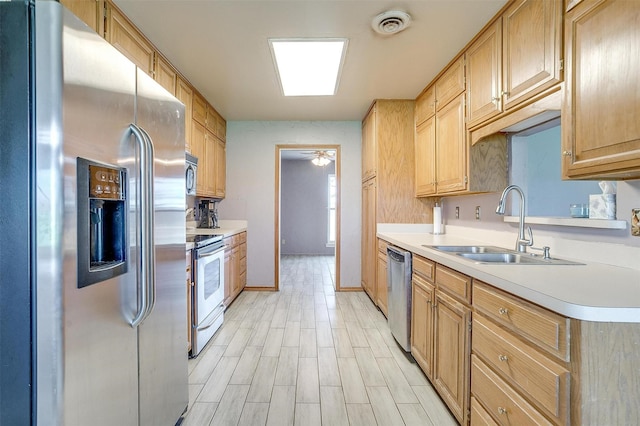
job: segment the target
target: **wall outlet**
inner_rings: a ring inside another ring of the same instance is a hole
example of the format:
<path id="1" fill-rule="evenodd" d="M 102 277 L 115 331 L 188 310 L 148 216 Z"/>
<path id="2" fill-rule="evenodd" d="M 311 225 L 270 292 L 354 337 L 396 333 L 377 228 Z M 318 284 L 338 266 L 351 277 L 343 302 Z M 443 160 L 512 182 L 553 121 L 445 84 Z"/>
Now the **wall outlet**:
<path id="1" fill-rule="evenodd" d="M 285 245 L 285 239 L 282 239 L 282 245 Z"/>
<path id="2" fill-rule="evenodd" d="M 475 216 L 476 220 L 480 220 L 481 207 L 480 206 L 476 206 L 475 211 Z"/>
<path id="3" fill-rule="evenodd" d="M 632 208 L 631 225 L 631 235 L 640 237 L 640 208 L 634 208 L 633 210 Z"/>
<path id="4" fill-rule="evenodd" d="M 457 206 L 455 208 L 455 219 L 459 219 L 460 217 L 460 208 L 461 207 Z"/>

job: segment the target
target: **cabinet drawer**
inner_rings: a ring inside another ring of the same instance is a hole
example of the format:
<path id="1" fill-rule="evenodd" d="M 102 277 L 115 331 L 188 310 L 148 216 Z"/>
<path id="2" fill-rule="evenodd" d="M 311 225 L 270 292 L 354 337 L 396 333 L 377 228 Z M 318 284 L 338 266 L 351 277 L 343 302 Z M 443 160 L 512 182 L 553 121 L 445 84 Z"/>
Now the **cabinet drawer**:
<path id="1" fill-rule="evenodd" d="M 418 256 L 414 255 L 413 257 L 412 264 L 413 272 L 428 281 L 432 283 L 434 282 L 435 272 L 435 263 L 425 258 Z"/>
<path id="2" fill-rule="evenodd" d="M 568 361 L 569 357 L 568 344 L 568 333 L 569 319 L 496 289 L 478 281 L 475 281 L 473 292 L 474 308 L 494 319 L 499 323 L 513 330 L 519 335 L 541 348 L 563 360 Z"/>
<path id="3" fill-rule="evenodd" d="M 388 242 L 384 240 L 380 239 L 378 239 L 378 250 L 386 255 L 387 251 Z"/>
<path id="4" fill-rule="evenodd" d="M 435 279 L 437 287 L 454 297 L 466 303 L 471 303 L 471 277 L 465 275 L 441 265 L 437 265 L 436 268 Z"/>
<path id="5" fill-rule="evenodd" d="M 475 397 L 471 397 L 470 412 L 470 424 L 474 426 L 499 426 L 493 419 L 480 404 Z"/>
<path id="6" fill-rule="evenodd" d="M 472 355 L 471 364 L 471 385 L 472 393 L 495 418 L 502 425 L 553 425 L 548 420 L 537 411 L 525 400 L 520 396 L 505 382 L 501 379 L 488 367 L 474 355 Z"/>
<path id="7" fill-rule="evenodd" d="M 505 377 L 510 384 L 528 396 L 548 415 L 560 424 L 567 424 L 568 415 L 569 385 L 569 371 L 552 361 L 540 352 L 531 348 L 508 332 L 479 315 L 475 315 L 473 321 L 473 336 L 472 351 Z"/>

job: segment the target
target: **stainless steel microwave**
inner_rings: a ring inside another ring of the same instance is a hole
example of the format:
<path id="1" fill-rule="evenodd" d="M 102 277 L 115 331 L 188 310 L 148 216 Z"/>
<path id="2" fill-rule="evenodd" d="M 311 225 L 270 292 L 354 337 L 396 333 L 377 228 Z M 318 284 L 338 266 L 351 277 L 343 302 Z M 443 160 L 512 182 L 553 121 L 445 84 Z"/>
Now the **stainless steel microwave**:
<path id="1" fill-rule="evenodd" d="M 196 187 L 197 171 L 198 159 L 188 153 L 185 153 L 185 175 L 186 191 L 186 195 L 196 196 Z"/>

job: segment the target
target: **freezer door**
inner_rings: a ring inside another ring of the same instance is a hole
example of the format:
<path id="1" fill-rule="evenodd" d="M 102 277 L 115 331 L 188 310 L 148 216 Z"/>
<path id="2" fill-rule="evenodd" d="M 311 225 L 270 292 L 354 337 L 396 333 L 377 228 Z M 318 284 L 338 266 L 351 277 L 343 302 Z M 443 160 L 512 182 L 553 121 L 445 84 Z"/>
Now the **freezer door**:
<path id="1" fill-rule="evenodd" d="M 129 324 L 137 309 L 136 273 L 138 237 L 136 231 L 136 193 L 130 194 L 129 210 L 128 273 L 78 289 L 78 248 L 82 232 L 77 231 L 78 221 L 78 157 L 128 170 L 132 180 L 137 176 L 136 146 L 128 131 L 135 114 L 135 65 L 64 8 L 62 41 L 64 87 L 62 92 L 63 139 L 38 147 L 38 193 L 43 194 L 38 205 L 39 214 L 47 212 L 47 195 L 64 185 L 64 223 L 51 222 L 50 226 L 60 226 L 63 258 L 63 337 L 64 383 L 64 425 L 138 425 L 138 369 L 137 330 Z M 54 282 L 38 276 L 38 307 L 46 303 L 41 297 Z M 52 77 L 49 69 L 37 69 L 36 73 L 46 79 Z M 47 168 L 60 163 L 62 176 L 57 176 Z M 45 333 L 50 325 L 44 324 L 38 319 L 38 333 Z M 47 417 L 39 416 L 39 424 L 50 424 Z M 51 48 L 46 44 L 35 49 L 41 52 Z M 47 264 L 46 258 L 38 258 L 39 267 Z M 38 382 L 48 372 L 39 369 Z M 61 142 L 62 153 L 53 152 L 58 147 L 55 142 Z M 49 3 L 61 7 L 55 2 L 36 2 L 37 6 Z M 49 157 L 50 163 L 40 163 Z M 135 188 L 135 180 L 128 185 Z M 42 227 L 38 232 L 47 233 Z"/>
<path id="2" fill-rule="evenodd" d="M 156 265 L 155 282 L 155 303 L 151 313 L 139 328 L 139 347 L 140 425 L 174 425 L 188 405 L 188 382 L 186 320 L 186 296 L 184 276 L 186 264 L 185 251 L 185 182 L 184 165 L 185 151 L 184 128 L 184 106 L 144 72 L 137 70 L 137 101 L 136 124 L 149 135 L 154 147 L 154 185 L 155 261 Z"/>

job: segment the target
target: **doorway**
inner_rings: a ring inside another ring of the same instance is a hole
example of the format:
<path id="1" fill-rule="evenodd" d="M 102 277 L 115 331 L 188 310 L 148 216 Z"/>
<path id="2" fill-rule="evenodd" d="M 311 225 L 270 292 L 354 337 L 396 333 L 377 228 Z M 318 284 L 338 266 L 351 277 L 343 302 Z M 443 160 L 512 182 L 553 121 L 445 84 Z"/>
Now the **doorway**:
<path id="1" fill-rule="evenodd" d="M 289 263 L 302 257 L 310 259 L 308 264 L 319 265 L 326 264 L 327 270 L 323 271 L 326 280 L 330 280 L 335 291 L 340 291 L 340 145 L 276 145 L 275 234 L 275 286 L 277 291 L 280 287 L 281 272 L 285 272 L 282 267 L 284 259 Z"/>

